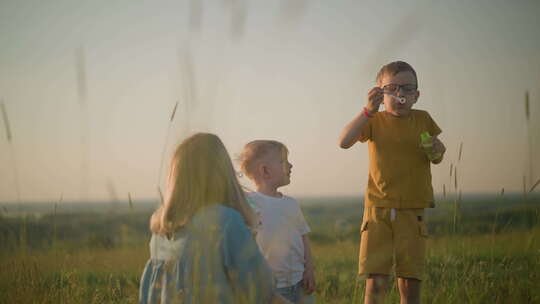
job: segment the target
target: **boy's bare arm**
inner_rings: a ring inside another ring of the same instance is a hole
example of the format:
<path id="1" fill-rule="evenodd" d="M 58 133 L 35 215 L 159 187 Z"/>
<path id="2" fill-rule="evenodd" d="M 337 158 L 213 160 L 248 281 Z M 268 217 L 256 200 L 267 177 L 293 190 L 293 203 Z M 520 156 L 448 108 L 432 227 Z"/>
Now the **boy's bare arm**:
<path id="1" fill-rule="evenodd" d="M 364 114 L 364 110 L 356 115 L 352 121 L 348 123 L 342 131 L 339 142 L 339 146 L 344 149 L 347 149 L 354 145 L 358 140 L 360 136 L 361 130 L 369 118 Z M 365 110 L 371 115 L 375 114 L 378 110 L 383 99 L 383 93 L 381 88 L 375 87 L 369 91 L 368 96 L 368 100 L 366 105 Z"/>
<path id="2" fill-rule="evenodd" d="M 354 145 L 360 136 L 361 129 L 369 119 L 363 112 L 359 112 L 349 124 L 348 123 L 342 131 L 339 142 L 339 146 L 344 149 L 347 149 Z"/>
<path id="3" fill-rule="evenodd" d="M 305 268 L 303 278 L 304 282 L 303 283 L 306 294 L 310 294 L 314 292 L 316 287 L 315 278 L 314 272 L 315 268 L 311 252 L 311 250 L 308 236 L 306 234 L 302 235 L 302 239 L 304 247 L 304 252 Z"/>

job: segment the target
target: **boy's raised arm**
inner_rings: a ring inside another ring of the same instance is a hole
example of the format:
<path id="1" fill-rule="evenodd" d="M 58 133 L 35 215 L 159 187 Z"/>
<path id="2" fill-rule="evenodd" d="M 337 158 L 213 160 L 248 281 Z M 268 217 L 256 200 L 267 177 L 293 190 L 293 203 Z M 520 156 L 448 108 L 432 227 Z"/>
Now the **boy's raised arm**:
<path id="1" fill-rule="evenodd" d="M 378 87 L 374 87 L 369 91 L 368 96 L 368 100 L 366 105 L 363 110 L 354 117 L 352 121 L 348 123 L 342 131 L 339 142 L 339 146 L 344 149 L 347 149 L 354 145 L 359 138 L 361 133 L 362 128 L 366 123 L 371 115 L 374 115 L 378 110 L 380 105 L 383 100 L 383 94 L 382 89 Z"/>
<path id="2" fill-rule="evenodd" d="M 362 111 L 356 115 L 353 120 L 346 125 L 342 131 L 339 142 L 339 146 L 344 149 L 348 149 L 355 144 L 360 136 L 361 130 L 369 118 L 365 115 L 363 111 Z"/>

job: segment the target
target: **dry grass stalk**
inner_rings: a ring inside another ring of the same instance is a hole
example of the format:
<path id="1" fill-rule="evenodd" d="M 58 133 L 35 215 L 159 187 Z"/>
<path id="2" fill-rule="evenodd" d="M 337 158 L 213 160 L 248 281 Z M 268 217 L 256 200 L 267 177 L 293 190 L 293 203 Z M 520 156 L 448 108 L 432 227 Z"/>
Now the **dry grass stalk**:
<path id="1" fill-rule="evenodd" d="M 454 166 L 454 187 L 457 192 L 458 184 L 457 169 L 457 165 L 455 168 Z"/>
<path id="2" fill-rule="evenodd" d="M 528 152 L 527 166 L 529 171 L 528 174 L 528 179 L 529 185 L 532 185 L 534 176 L 533 171 L 533 159 L 532 154 L 533 156 L 532 145 L 532 140 L 530 134 L 530 104 L 529 93 L 527 90 L 525 93 L 524 107 L 525 113 L 526 122 L 525 120 L 526 135 Z"/>
<path id="3" fill-rule="evenodd" d="M 530 188 L 529 192 L 533 192 L 536 187 L 540 184 L 540 179 L 538 179 L 534 185 Z"/>
<path id="4" fill-rule="evenodd" d="M 170 122 L 172 122 L 174 119 L 178 105 L 178 100 L 175 105 L 170 118 Z"/>
<path id="5" fill-rule="evenodd" d="M 453 224 L 453 232 L 455 233 L 457 232 L 457 228 L 458 212 L 458 202 L 457 197 L 454 201 L 454 207 Z"/>
<path id="6" fill-rule="evenodd" d="M 446 198 L 446 187 L 444 183 L 443 186 L 443 198 Z"/>
<path id="7" fill-rule="evenodd" d="M 526 177 L 527 176 L 523 175 L 522 182 L 522 186 L 523 196 L 526 196 L 527 191 L 526 186 Z"/>
<path id="8" fill-rule="evenodd" d="M 0 104 L 2 111 L 3 120 L 6 131 L 6 136 L 9 146 L 13 167 L 13 174 L 15 186 L 16 196 L 17 203 L 19 216 L 21 215 L 21 202 L 20 187 L 19 182 L 17 165 L 16 156 L 15 150 L 13 142 L 13 137 L 11 131 L 8 114 L 5 104 L 2 101 Z M 26 252 L 26 216 L 24 216 L 24 220 L 21 224 L 19 239 L 20 243 L 20 247 L 24 255 Z"/>
<path id="9" fill-rule="evenodd" d="M 57 212 L 59 204 L 61 204 L 63 200 L 63 194 L 62 192 L 59 199 L 56 203 L 55 201 L 53 216 L 53 248 L 55 252 L 55 258 L 56 260 L 57 246 L 57 222 L 56 220 Z"/>
<path id="10" fill-rule="evenodd" d="M 9 120 L 6 108 L 3 102 L 0 103 L 3 119 L 6 133 L 6 137 L 9 144 L 10 142 L 11 144 L 12 138 L 11 130 Z"/>
<path id="11" fill-rule="evenodd" d="M 7 109 L 4 103 L 0 102 L 4 124 L 6 132 L 6 136 L 9 146 L 13 167 L 13 175 L 15 184 L 16 198 L 18 205 L 18 212 L 21 212 L 20 189 L 16 156 L 15 150 L 13 142 L 13 136 L 11 130 Z"/>
<path id="12" fill-rule="evenodd" d="M 530 106 L 529 97 L 529 93 L 527 90 L 525 93 L 525 116 L 527 121 L 531 120 L 530 119 Z"/>
<path id="13" fill-rule="evenodd" d="M 458 162 L 461 161 L 462 154 L 463 142 L 461 142 L 459 147 L 458 158 Z"/>
<path id="14" fill-rule="evenodd" d="M 161 181 L 161 176 L 163 168 L 163 164 L 165 156 L 165 153 L 170 133 L 170 131 L 176 112 L 178 105 L 179 102 L 177 101 L 170 116 L 170 120 L 168 126 L 166 134 L 165 142 L 163 147 L 160 162 L 160 166 L 158 172 L 158 181 L 157 185 L 159 188 Z"/>
<path id="15" fill-rule="evenodd" d="M 190 112 L 195 109 L 197 97 L 198 96 L 196 78 L 194 64 L 189 45 L 188 44 L 184 50 L 180 50 L 178 54 L 179 56 L 180 74 L 182 78 L 182 87 L 184 94 L 184 101 L 185 119 L 189 130 L 189 124 Z"/>
<path id="16" fill-rule="evenodd" d="M 130 192 L 128 192 L 128 201 L 130 210 L 133 210 L 133 205 L 132 198 Z"/>
<path id="17" fill-rule="evenodd" d="M 85 50 L 82 45 L 75 50 L 75 66 L 78 102 L 80 106 L 81 114 L 80 120 L 81 140 L 81 178 L 80 183 L 81 199 L 88 199 L 89 164 L 89 160 L 88 133 L 89 133 L 88 126 L 88 111 L 87 98 L 88 94 L 87 90 L 86 61 Z"/>
<path id="18" fill-rule="evenodd" d="M 462 197 L 462 192 L 460 189 L 459 193 L 456 193 L 456 197 L 454 201 L 454 207 L 453 226 L 453 230 L 455 234 L 457 232 L 457 228 L 460 215 L 460 208 Z"/>
<path id="19" fill-rule="evenodd" d="M 160 204 L 164 204 L 164 197 L 160 187 L 158 185 L 157 189 L 159 194 L 160 200 Z"/>

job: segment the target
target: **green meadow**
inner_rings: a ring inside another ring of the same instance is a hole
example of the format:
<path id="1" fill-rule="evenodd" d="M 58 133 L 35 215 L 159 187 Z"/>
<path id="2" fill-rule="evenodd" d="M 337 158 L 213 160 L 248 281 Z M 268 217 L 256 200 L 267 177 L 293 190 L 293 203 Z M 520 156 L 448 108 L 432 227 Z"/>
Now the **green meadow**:
<path id="1" fill-rule="evenodd" d="M 0 303 L 137 303 L 139 278 L 149 254 L 147 221 L 154 205 L 150 203 L 116 204 L 91 203 L 75 205 L 69 203 L 25 204 L 24 208 L 9 204 L 1 206 L 0 233 Z M 423 303 L 540 303 L 540 195 L 514 195 L 465 197 L 459 201 L 441 198 L 436 208 L 430 209 L 427 219 L 429 233 L 426 277 L 422 292 Z M 362 212 L 361 199 L 343 198 L 306 198 L 301 201 L 305 215 L 312 229 L 311 239 L 316 265 L 318 303 L 361 303 L 364 295 L 364 280 L 356 275 L 360 224 Z M 398 303 L 400 298 L 394 286 L 387 298 L 387 303 Z"/>

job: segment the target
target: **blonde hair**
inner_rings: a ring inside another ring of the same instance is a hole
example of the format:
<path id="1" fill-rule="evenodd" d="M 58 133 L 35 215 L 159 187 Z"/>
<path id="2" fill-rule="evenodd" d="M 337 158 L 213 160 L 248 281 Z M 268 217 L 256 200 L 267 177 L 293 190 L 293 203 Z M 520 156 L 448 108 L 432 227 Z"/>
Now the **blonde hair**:
<path id="1" fill-rule="evenodd" d="M 150 227 L 153 232 L 161 234 L 171 233 L 180 229 L 187 224 L 197 211 L 207 206 L 219 204 L 232 208 L 240 213 L 249 227 L 255 227 L 254 213 L 247 203 L 245 196 L 237 179 L 229 154 L 219 137 L 213 134 L 205 133 L 198 133 L 186 139 L 177 147 L 171 160 L 166 197 L 164 203 L 152 216 Z"/>
<path id="2" fill-rule="evenodd" d="M 414 69 L 411 65 L 406 62 L 402 61 L 394 61 L 383 66 L 378 73 L 376 77 L 376 83 L 380 85 L 380 81 L 381 82 L 383 77 L 387 75 L 395 75 L 401 72 L 411 72 L 414 76 L 416 81 L 416 85 L 418 85 L 418 82 L 417 75 Z"/>
<path id="3" fill-rule="evenodd" d="M 273 151 L 283 152 L 287 153 L 288 151 L 287 147 L 282 143 L 278 141 L 272 140 L 255 140 L 246 144 L 243 149 L 241 153 L 239 158 L 240 168 L 242 172 L 252 180 L 255 178 L 255 172 L 257 163 L 263 158 Z"/>

